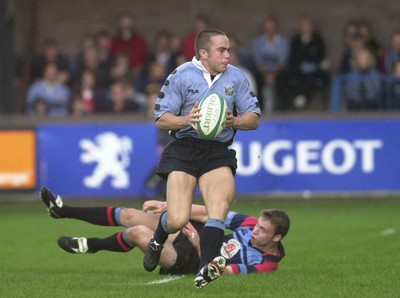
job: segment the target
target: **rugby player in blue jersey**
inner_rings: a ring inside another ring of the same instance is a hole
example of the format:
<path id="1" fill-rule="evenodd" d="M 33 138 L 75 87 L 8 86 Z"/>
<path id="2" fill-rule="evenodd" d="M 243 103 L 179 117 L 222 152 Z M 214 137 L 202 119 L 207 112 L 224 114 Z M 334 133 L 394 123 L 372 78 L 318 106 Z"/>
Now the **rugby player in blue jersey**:
<path id="1" fill-rule="evenodd" d="M 54 218 L 70 218 L 82 220 L 93 224 L 107 226 L 125 226 L 124 230 L 105 238 L 68 237 L 63 236 L 58 239 L 59 246 L 69 253 L 80 254 L 96 253 L 101 250 L 119 252 L 127 252 L 136 247 L 144 251 L 158 223 L 161 213 L 167 209 L 167 203 L 153 200 L 144 202 L 142 210 L 107 206 L 103 207 L 73 207 L 64 203 L 60 196 L 56 196 L 46 188 L 42 188 L 41 193 L 41 198 L 48 208 L 50 215 Z M 222 274 L 239 274 L 272 272 L 278 269 L 278 262 L 286 255 L 281 242 L 290 229 L 290 219 L 284 211 L 277 209 L 263 210 L 258 218 L 251 216 L 229 211 L 225 223 L 226 228 L 231 229 L 232 233 L 224 236 L 224 242 L 219 251 L 226 261 L 225 269 L 217 272 L 218 276 Z M 192 205 L 189 223 L 180 232 L 169 235 L 159 259 L 160 273 L 165 274 L 196 274 L 198 270 L 200 253 L 199 234 L 208 218 L 205 207 L 200 205 Z"/>
<path id="2" fill-rule="evenodd" d="M 195 279 L 195 287 L 201 288 L 219 276 L 209 271 L 221 272 L 225 266 L 225 260 L 220 254 L 220 248 L 223 242 L 226 216 L 235 193 L 235 184 L 234 177 L 237 167 L 236 152 L 229 147 L 237 130 L 255 130 L 258 126 L 261 112 L 256 98 L 244 73 L 234 66 L 229 64 L 229 38 L 220 30 L 208 29 L 199 33 L 196 39 L 195 46 L 196 55 L 192 61 L 184 63 L 170 74 L 164 84 L 156 101 L 154 116 L 158 128 L 171 131 L 174 140 L 167 145 L 161 157 L 157 174 L 167 180 L 167 211 L 161 217 L 158 225 L 145 251 L 143 262 L 144 268 L 148 271 L 154 270 L 158 265 L 161 252 L 169 234 L 173 234 L 185 227 L 189 221 L 193 195 L 198 185 L 209 216 L 200 236 L 200 247 L 201 253 L 199 271 Z M 218 93 L 226 99 L 228 111 L 225 128 L 214 141 L 200 139 L 196 127 L 201 111 L 198 105 L 200 100 L 210 93 Z"/>

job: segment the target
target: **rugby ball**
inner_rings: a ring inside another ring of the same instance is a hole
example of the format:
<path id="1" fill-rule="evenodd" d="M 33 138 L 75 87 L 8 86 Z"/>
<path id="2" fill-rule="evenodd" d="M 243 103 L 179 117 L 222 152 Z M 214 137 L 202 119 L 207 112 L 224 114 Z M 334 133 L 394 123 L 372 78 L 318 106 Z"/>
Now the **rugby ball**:
<path id="1" fill-rule="evenodd" d="M 200 120 L 197 124 L 198 134 L 202 139 L 211 140 L 215 139 L 219 135 L 220 135 L 225 125 L 227 113 L 227 106 L 224 97 L 216 93 L 213 93 L 208 95 L 200 101 L 199 106 L 201 108 L 200 113 L 201 115 Z"/>

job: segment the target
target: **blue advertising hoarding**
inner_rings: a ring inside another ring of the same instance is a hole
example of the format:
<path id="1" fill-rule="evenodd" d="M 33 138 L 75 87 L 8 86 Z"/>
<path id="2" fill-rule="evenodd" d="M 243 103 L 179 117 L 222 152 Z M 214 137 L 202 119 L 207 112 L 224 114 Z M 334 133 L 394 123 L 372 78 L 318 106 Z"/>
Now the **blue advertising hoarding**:
<path id="1" fill-rule="evenodd" d="M 239 191 L 245 193 L 256 193 L 274 191 L 324 191 L 400 191 L 400 120 L 294 120 L 292 121 L 263 121 L 257 131 L 239 133 L 233 146 L 237 150 L 238 165 L 237 186 Z"/>
<path id="2" fill-rule="evenodd" d="M 97 197 L 122 196 L 138 196 L 145 193 L 144 186 L 146 179 L 157 164 L 157 150 L 155 126 L 146 123 L 140 124 L 48 124 L 40 125 L 38 129 L 39 173 L 39 187 L 46 185 L 60 194 L 68 196 Z"/>
<path id="3" fill-rule="evenodd" d="M 395 119 L 377 120 L 342 120 L 263 120 L 256 131 L 239 131 L 232 146 L 237 151 L 238 165 L 236 180 L 238 194 L 256 194 L 272 192 L 296 192 L 309 191 L 321 192 L 400 191 L 400 120 Z M 147 195 L 149 191 L 145 186 L 145 181 L 157 164 L 159 157 L 157 152 L 156 129 L 153 123 L 127 123 L 123 124 L 43 124 L 38 127 L 38 167 L 39 187 L 45 185 L 63 195 L 85 197 L 95 197 L 140 196 Z"/>

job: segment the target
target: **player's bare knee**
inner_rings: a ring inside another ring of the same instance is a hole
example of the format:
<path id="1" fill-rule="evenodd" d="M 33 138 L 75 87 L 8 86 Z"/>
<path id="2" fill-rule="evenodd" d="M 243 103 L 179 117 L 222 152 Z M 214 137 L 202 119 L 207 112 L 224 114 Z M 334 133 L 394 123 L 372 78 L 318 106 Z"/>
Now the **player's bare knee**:
<path id="1" fill-rule="evenodd" d="M 121 224 L 126 226 L 130 226 L 134 225 L 135 221 L 135 219 L 137 216 L 138 210 L 131 208 L 122 208 L 120 214 L 120 220 Z"/>
<path id="2" fill-rule="evenodd" d="M 130 241 L 134 243 L 138 241 L 141 237 L 143 237 L 147 235 L 149 230 L 147 227 L 140 225 L 138 226 L 132 227 L 125 230 L 125 237 L 126 237 L 128 241 Z"/>
<path id="3" fill-rule="evenodd" d="M 180 230 L 188 223 L 189 219 L 187 216 L 183 216 L 179 214 L 177 214 L 173 216 L 168 215 L 168 217 L 167 222 L 170 233 L 174 233 Z"/>

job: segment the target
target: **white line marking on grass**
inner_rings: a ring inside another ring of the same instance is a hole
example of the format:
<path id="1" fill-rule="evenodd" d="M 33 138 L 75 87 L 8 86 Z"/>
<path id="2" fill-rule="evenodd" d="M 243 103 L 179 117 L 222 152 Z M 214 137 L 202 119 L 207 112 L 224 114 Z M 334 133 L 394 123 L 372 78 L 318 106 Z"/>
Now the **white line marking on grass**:
<path id="1" fill-rule="evenodd" d="M 388 229 L 382 231 L 380 234 L 383 236 L 393 235 L 396 231 L 396 230 L 392 228 L 388 228 Z"/>
<path id="2" fill-rule="evenodd" d="M 161 279 L 154 280 L 150 282 L 145 283 L 145 285 L 149 285 L 160 284 L 168 283 L 182 278 L 185 276 L 183 275 L 179 275 L 181 276 L 171 276 Z"/>

